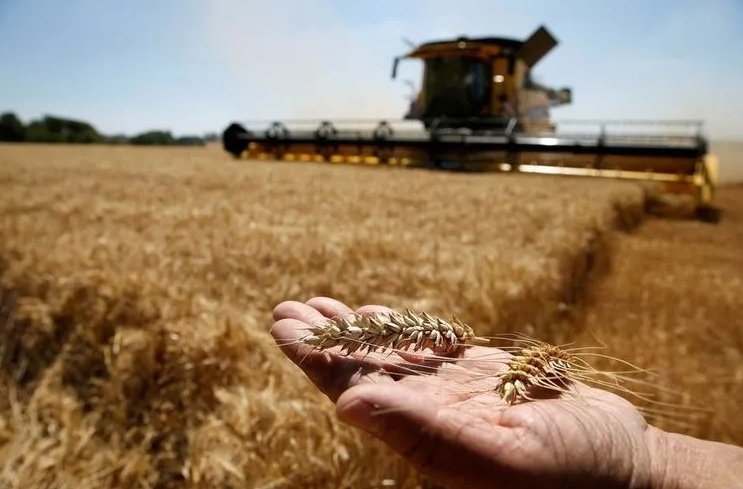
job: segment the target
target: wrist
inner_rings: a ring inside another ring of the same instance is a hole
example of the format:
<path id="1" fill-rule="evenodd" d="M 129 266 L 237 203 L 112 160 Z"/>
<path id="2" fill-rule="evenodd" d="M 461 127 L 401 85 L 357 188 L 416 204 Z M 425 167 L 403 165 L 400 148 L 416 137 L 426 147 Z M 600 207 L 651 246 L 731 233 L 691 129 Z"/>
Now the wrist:
<path id="1" fill-rule="evenodd" d="M 651 450 L 652 465 L 651 487 L 661 489 L 697 489 L 714 487 L 722 489 L 743 487 L 743 448 L 733 445 L 703 440 L 684 435 L 666 432 L 652 427 L 648 431 L 648 444 Z"/>

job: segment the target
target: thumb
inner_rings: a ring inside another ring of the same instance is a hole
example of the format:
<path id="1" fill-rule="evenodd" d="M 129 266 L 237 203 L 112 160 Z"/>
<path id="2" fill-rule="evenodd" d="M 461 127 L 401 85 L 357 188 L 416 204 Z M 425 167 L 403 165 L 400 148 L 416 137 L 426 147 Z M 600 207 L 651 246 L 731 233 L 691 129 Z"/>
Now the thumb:
<path id="1" fill-rule="evenodd" d="M 442 441 L 439 406 L 426 396 L 398 384 L 360 384 L 344 392 L 337 400 L 336 411 L 341 421 L 366 431 L 387 444 L 394 450 L 399 453 L 420 470 L 427 471 L 452 454 L 442 453 Z"/>

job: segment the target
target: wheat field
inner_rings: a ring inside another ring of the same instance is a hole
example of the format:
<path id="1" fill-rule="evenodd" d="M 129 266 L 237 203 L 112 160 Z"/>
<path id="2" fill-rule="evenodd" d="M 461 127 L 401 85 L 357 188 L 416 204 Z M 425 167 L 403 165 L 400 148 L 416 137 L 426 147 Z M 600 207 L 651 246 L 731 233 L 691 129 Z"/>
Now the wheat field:
<path id="1" fill-rule="evenodd" d="M 6 145 L 0 147 L 0 271 L 3 311 L 0 315 L 0 380 L 7 394 L 0 401 L 0 484 L 4 487 L 267 487 L 420 487 L 422 480 L 384 445 L 336 421 L 332 405 L 278 349 L 269 335 L 272 307 L 284 300 L 330 295 L 355 307 L 372 303 L 458 317 L 484 335 L 518 330 L 547 341 L 588 341 L 597 335 L 614 355 L 662 371 L 687 400 L 715 405 L 715 414 L 684 432 L 704 438 L 743 444 L 743 428 L 733 421 L 743 397 L 743 303 L 738 299 L 743 291 L 743 188 L 721 189 L 724 220 L 718 225 L 646 217 L 644 189 L 625 182 L 513 175 L 469 175 L 410 170 L 313 164 L 233 161 L 216 148 L 157 148 Z"/>

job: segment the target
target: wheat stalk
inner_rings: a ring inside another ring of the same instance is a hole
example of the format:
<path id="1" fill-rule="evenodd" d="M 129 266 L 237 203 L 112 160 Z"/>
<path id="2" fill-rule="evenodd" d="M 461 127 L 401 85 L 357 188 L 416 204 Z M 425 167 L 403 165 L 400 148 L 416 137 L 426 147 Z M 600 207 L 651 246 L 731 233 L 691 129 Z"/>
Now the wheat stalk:
<path id="1" fill-rule="evenodd" d="M 378 350 L 419 351 L 427 348 L 440 355 L 460 355 L 470 344 L 487 343 L 487 340 L 476 336 L 472 328 L 454 317 L 450 321 L 425 313 L 406 309 L 404 313 L 394 311 L 386 312 L 379 312 L 369 315 L 354 314 L 346 317 L 335 317 L 324 323 L 309 328 L 310 334 L 302 338 L 302 342 L 315 348 L 322 350 L 338 346 L 348 354 L 364 350 L 370 353 Z"/>

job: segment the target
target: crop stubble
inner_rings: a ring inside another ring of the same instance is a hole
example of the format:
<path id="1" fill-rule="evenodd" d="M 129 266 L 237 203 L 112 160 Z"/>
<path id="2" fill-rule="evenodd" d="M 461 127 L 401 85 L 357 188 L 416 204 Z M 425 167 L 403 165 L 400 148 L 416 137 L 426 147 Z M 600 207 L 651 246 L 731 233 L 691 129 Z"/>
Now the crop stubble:
<path id="1" fill-rule="evenodd" d="M 729 239 L 740 239 L 740 220 L 720 226 L 727 240 L 707 236 L 718 229 L 695 223 L 649 222 L 631 236 L 616 237 L 616 229 L 639 221 L 644 195 L 636 186 L 620 183 L 532 177 L 465 175 L 316 165 L 232 162 L 213 149 L 4 146 L 0 152 L 0 264 L 7 303 L 11 291 L 18 294 L 16 321 L 2 329 L 2 379 L 12 395 L 0 402 L 1 480 L 5 485 L 41 486 L 57 475 L 77 487 L 132 487 L 142 480 L 160 488 L 187 482 L 194 487 L 255 486 L 273 481 L 277 488 L 331 484 L 352 487 L 393 478 L 401 488 L 417 484 L 413 472 L 380 444 L 336 422 L 328 401 L 270 344 L 270 309 L 282 300 L 328 294 L 355 306 L 376 302 L 400 309 L 410 307 L 443 316 L 455 315 L 484 334 L 520 330 L 548 341 L 582 340 L 589 329 L 609 345 L 612 354 L 652 368 L 664 368 L 688 396 L 707 396 L 719 403 L 720 419 L 743 382 L 743 373 L 725 377 L 725 383 L 710 383 L 709 372 L 722 373 L 741 361 L 742 340 L 734 323 L 743 311 L 733 298 L 743 289 L 740 274 L 730 270 Z M 714 420 L 696 435 L 742 443 L 743 433 Z M 611 272 L 595 283 L 587 303 L 575 304 L 590 269 Z M 695 256 L 675 255 L 676 233 L 699 245 Z M 724 336 L 729 347 L 712 367 L 708 356 Z M 702 351 L 692 349 L 704 338 Z"/>

